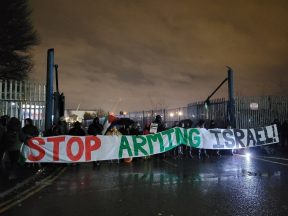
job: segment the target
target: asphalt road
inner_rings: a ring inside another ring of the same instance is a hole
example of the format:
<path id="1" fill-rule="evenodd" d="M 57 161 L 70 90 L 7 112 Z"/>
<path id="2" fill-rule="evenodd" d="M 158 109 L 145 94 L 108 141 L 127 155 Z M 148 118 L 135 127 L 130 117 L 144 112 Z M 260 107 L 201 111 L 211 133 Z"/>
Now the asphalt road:
<path id="1" fill-rule="evenodd" d="M 95 215 L 99 216 L 106 215 L 156 215 L 154 216 L 165 215 L 171 216 L 182 215 L 288 215 L 288 158 L 255 157 L 249 158 L 235 155 L 220 158 L 214 157 L 200 160 L 195 158 L 182 160 L 168 159 L 139 160 L 129 164 L 104 163 L 99 167 L 93 168 L 91 163 L 84 164 L 62 168 L 61 172 L 49 179 L 37 184 L 42 188 L 30 194 L 26 200 L 16 199 L 12 202 L 13 206 L 1 215 L 6 216 L 15 216 L 19 215 L 40 216 L 64 216 Z"/>

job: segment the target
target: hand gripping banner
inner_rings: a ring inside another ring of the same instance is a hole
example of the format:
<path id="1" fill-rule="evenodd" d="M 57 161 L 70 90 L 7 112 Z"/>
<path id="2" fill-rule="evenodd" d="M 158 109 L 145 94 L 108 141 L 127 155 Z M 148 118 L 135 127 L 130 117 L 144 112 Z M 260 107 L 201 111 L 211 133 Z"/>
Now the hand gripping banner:
<path id="1" fill-rule="evenodd" d="M 41 162 L 58 163 L 81 162 L 108 160 L 137 157 L 152 155 L 168 151 L 182 144 L 195 148 L 220 150 L 229 149 L 239 149 L 272 144 L 280 142 L 276 125 L 251 129 L 212 129 L 208 130 L 203 128 L 195 128 L 187 129 L 176 127 L 159 133 L 146 135 L 128 136 L 121 135 L 117 136 L 69 136 L 67 135 L 51 137 L 38 137 L 32 138 L 23 146 L 22 153 L 27 162 Z"/>

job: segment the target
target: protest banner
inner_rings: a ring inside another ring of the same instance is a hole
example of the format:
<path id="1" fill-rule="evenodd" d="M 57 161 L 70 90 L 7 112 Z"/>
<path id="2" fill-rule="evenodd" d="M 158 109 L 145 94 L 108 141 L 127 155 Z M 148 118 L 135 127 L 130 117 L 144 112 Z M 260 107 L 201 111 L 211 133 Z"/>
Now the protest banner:
<path id="1" fill-rule="evenodd" d="M 128 136 L 121 135 L 117 136 L 69 136 L 67 135 L 51 137 L 39 137 L 31 138 L 23 148 L 22 153 L 27 162 L 47 162 L 58 163 L 81 162 L 108 160 L 147 156 L 168 151 L 176 147 L 181 144 L 196 148 L 221 150 L 226 149 L 239 149 L 272 144 L 280 142 L 276 125 L 269 126 L 252 129 L 212 129 L 208 130 L 203 128 L 196 128 L 186 129 L 177 127 L 158 133 L 146 135 Z"/>

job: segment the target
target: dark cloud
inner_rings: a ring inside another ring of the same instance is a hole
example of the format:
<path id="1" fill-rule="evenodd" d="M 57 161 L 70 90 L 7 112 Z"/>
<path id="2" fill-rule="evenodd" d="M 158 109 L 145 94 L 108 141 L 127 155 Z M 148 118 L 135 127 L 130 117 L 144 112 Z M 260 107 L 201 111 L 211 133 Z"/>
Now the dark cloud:
<path id="1" fill-rule="evenodd" d="M 226 64 L 234 68 L 235 76 L 236 94 L 241 95 L 280 94 L 287 94 L 288 88 L 286 84 L 288 80 L 287 74 L 288 36 L 287 10 L 288 4 L 286 0 L 250 0 L 236 1 L 220 0 L 216 1 L 166 0 L 153 1 L 147 0 L 84 0 L 80 1 L 72 0 L 30 0 L 33 11 L 33 21 L 42 39 L 41 44 L 33 51 L 35 62 L 35 68 L 32 77 L 41 81 L 45 80 L 46 66 L 46 49 L 55 47 L 56 62 L 60 65 L 60 87 L 66 94 L 68 108 L 76 108 L 80 102 L 82 108 L 102 107 L 107 110 L 116 109 L 135 110 L 150 109 L 157 104 L 164 104 L 168 106 L 182 106 L 192 101 L 205 99 L 226 76 Z M 215 96 L 219 97 L 228 95 L 225 87 Z"/>

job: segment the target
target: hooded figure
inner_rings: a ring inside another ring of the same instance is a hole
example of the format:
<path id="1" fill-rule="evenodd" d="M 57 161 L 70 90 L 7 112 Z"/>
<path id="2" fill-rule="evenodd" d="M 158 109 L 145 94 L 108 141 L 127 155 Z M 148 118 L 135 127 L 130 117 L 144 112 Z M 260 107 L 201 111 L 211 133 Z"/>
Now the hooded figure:
<path id="1" fill-rule="evenodd" d="M 50 135 L 54 136 L 63 135 L 67 135 L 68 133 L 68 129 L 67 124 L 63 115 L 62 118 L 61 116 L 57 124 L 52 127 L 52 134 Z"/>
<path id="2" fill-rule="evenodd" d="M 4 135 L 5 151 L 9 152 L 8 153 L 11 165 L 11 169 L 13 169 L 17 164 L 20 157 L 20 149 L 22 144 L 21 139 L 21 123 L 17 118 L 13 117 L 8 121 L 7 125 L 7 129 Z"/>
<path id="3" fill-rule="evenodd" d="M 32 119 L 28 118 L 24 120 L 24 122 L 25 126 L 22 129 L 22 141 L 24 141 L 24 142 L 28 139 L 33 137 L 37 137 L 39 135 L 39 131 L 37 127 L 33 125 L 33 123 Z"/>
<path id="4" fill-rule="evenodd" d="M 3 116 L 1 116 L 0 121 L 0 161 L 2 160 L 4 152 L 5 152 L 5 143 L 4 136 L 6 132 L 6 128 L 8 120 L 9 120 L 9 116 L 5 115 Z M 0 165 L 1 167 L 1 163 Z"/>
<path id="5" fill-rule="evenodd" d="M 95 119 L 94 117 L 92 124 L 89 125 L 88 130 L 88 134 L 90 135 L 94 135 L 94 136 L 98 135 L 102 135 L 103 127 L 103 126 L 104 125 L 100 124 L 99 119 L 97 116 Z"/>
<path id="6" fill-rule="evenodd" d="M 85 136 L 85 131 L 82 129 L 81 124 L 79 121 L 76 121 L 71 129 L 70 129 L 68 134 L 70 135 L 77 136 Z"/>
<path id="7" fill-rule="evenodd" d="M 165 126 L 162 121 L 162 117 L 159 115 L 157 115 L 154 121 L 153 122 L 153 123 L 158 124 L 157 129 L 157 133 L 161 132 L 165 130 Z"/>

